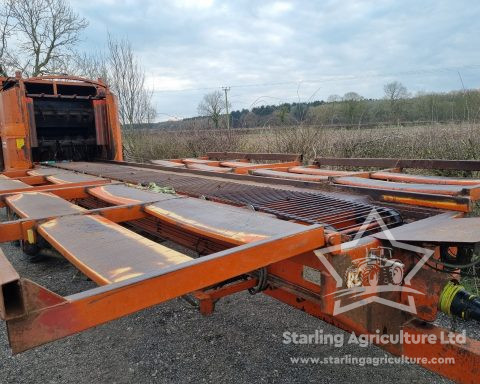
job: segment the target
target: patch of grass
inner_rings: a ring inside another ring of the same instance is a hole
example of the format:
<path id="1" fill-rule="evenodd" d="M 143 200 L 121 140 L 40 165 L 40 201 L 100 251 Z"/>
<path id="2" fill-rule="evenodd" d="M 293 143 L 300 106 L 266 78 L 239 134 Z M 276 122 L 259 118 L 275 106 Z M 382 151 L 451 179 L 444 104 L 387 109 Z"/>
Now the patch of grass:
<path id="1" fill-rule="evenodd" d="M 286 152 L 302 153 L 306 162 L 322 156 L 351 157 L 423 158 L 440 159 L 480 159 L 480 124 L 468 124 L 438 124 L 406 127 L 398 126 L 389 126 L 373 128 L 325 128 L 321 126 L 293 126 L 269 128 L 260 128 L 252 131 L 238 130 L 199 130 L 183 131 L 178 133 L 155 131 L 130 131 L 124 133 L 125 158 L 134 160 L 165 159 L 169 158 L 201 156 L 210 151 Z M 478 176 L 468 171 L 462 176 Z M 455 173 L 442 171 L 438 174 L 449 175 Z"/>

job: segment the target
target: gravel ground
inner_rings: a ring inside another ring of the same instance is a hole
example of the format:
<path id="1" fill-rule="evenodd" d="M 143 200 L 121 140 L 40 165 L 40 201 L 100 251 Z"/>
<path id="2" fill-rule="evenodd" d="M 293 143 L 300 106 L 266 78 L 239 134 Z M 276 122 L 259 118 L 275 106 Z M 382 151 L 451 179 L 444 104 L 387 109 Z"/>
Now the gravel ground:
<path id="1" fill-rule="evenodd" d="M 16 356 L 12 356 L 8 346 L 5 325 L 0 322 L 0 383 L 132 383 L 188 383 L 207 382 L 224 383 L 239 382 L 326 383 L 360 383 L 373 382 L 396 383 L 448 383 L 451 382 L 416 365 L 389 365 L 371 366 L 345 365 L 296 365 L 291 362 L 290 357 L 322 357 L 350 355 L 354 357 L 382 357 L 387 354 L 376 346 L 360 347 L 352 344 L 339 348 L 332 345 L 286 345 L 281 342 L 284 331 L 299 332 L 321 330 L 325 333 L 343 333 L 336 328 L 304 313 L 263 295 L 252 296 L 244 292 L 224 299 L 218 303 L 216 312 L 212 316 L 204 317 L 184 299 L 178 299 Z M 95 285 L 85 278 L 63 259 L 51 258 L 35 264 L 27 262 L 25 255 L 17 247 L 4 243 L 1 247 L 21 276 L 29 278 L 60 294 L 65 295 L 91 288 Z"/>

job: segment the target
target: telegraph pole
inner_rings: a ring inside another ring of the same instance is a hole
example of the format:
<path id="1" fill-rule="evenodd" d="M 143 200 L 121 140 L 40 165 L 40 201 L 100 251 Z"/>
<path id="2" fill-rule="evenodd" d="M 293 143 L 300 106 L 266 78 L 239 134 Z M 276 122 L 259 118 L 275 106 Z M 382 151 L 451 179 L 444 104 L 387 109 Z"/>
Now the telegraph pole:
<path id="1" fill-rule="evenodd" d="M 225 93 L 225 104 L 226 108 L 227 124 L 227 130 L 230 130 L 230 121 L 228 105 L 228 94 L 227 96 L 229 89 L 230 91 L 230 87 L 222 87 Z"/>

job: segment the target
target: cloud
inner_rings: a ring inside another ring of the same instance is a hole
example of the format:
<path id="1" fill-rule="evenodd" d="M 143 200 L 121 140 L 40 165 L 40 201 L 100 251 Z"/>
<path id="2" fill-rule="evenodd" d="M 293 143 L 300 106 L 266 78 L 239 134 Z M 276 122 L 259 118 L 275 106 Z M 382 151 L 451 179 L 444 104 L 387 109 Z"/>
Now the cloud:
<path id="1" fill-rule="evenodd" d="M 191 116 L 196 114 L 197 105 L 204 93 L 224 85 L 232 85 L 231 98 L 234 109 L 249 108 L 258 97 L 268 103 L 305 100 L 311 97 L 326 99 L 331 94 L 342 94 L 354 90 L 366 97 L 382 97 L 383 84 L 392 80 L 400 80 L 413 92 L 423 90 L 444 91 L 461 88 L 457 71 L 460 71 L 466 87 L 478 87 L 478 73 L 480 69 L 480 51 L 478 46 L 480 5 L 466 0 L 384 1 L 328 0 L 320 2 L 302 1 L 245 1 L 183 0 L 173 2 L 148 0 L 139 3 L 132 0 L 113 1 L 101 0 L 90 2 L 72 0 L 73 7 L 90 21 L 81 49 L 95 51 L 104 46 L 107 31 L 118 37 L 127 36 L 135 48 L 147 72 L 148 84 L 155 89 L 154 97 L 159 111 L 177 116 Z"/>
<path id="2" fill-rule="evenodd" d="M 180 8 L 196 9 L 201 8 L 208 8 L 212 7 L 214 3 L 213 0 L 175 0 L 174 5 Z"/>

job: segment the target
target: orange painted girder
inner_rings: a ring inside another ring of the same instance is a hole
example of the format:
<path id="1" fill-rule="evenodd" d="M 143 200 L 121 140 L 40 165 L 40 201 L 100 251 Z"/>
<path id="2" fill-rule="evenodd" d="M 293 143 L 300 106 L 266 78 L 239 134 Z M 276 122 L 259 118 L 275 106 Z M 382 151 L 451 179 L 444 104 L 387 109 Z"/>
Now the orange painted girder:
<path id="1" fill-rule="evenodd" d="M 324 232 L 322 226 L 312 225 L 290 233 L 220 252 L 127 280 L 115 283 L 63 298 L 24 280 L 23 289 L 32 291 L 22 296 L 33 301 L 27 304 L 31 311 L 16 319 L 8 322 L 9 342 L 15 354 L 34 347 L 81 331 L 171 299 L 208 287 L 212 285 L 309 251 L 322 247 L 324 243 Z M 41 301 L 48 301 L 55 304 L 42 305 Z"/>
<path id="2" fill-rule="evenodd" d="M 384 190 L 402 191 L 411 192 L 435 194 L 451 196 L 468 195 L 476 192 L 478 189 L 466 186 L 452 185 L 438 185 L 414 183 L 408 183 L 392 182 L 365 178 L 345 176 L 347 177 L 338 177 L 334 179 L 335 184 L 351 186 L 354 186 Z"/>
<path id="3" fill-rule="evenodd" d="M 275 163 L 265 163 L 259 164 L 239 162 L 232 162 L 226 161 L 228 162 L 221 162 L 220 164 L 225 167 L 229 167 L 233 168 L 233 172 L 239 174 L 248 174 L 249 170 L 260 169 L 267 169 L 286 168 L 300 165 L 300 162 L 296 161 L 285 162 Z"/>
<path id="4" fill-rule="evenodd" d="M 425 176 L 409 174 L 402 173 L 386 172 L 375 172 L 371 174 L 371 178 L 389 181 L 393 181 L 409 183 L 433 184 L 436 185 L 455 185 L 476 186 L 480 186 L 480 180 L 476 179 L 458 178 L 445 177 L 433 176 Z"/>

